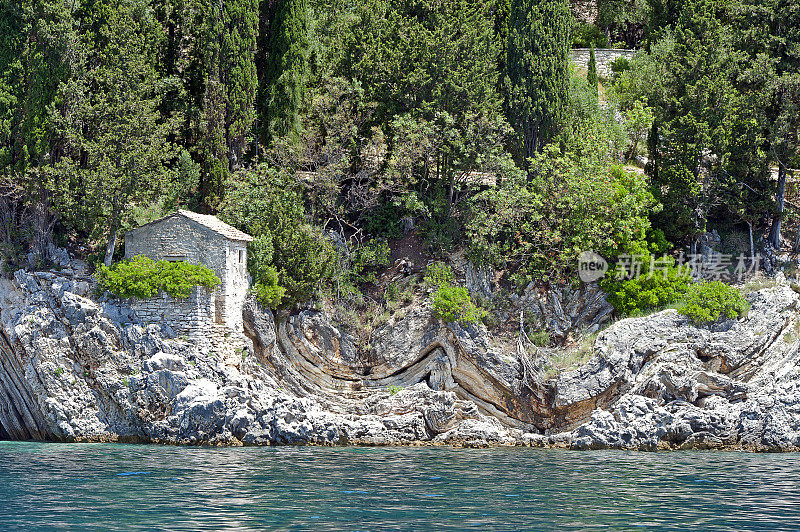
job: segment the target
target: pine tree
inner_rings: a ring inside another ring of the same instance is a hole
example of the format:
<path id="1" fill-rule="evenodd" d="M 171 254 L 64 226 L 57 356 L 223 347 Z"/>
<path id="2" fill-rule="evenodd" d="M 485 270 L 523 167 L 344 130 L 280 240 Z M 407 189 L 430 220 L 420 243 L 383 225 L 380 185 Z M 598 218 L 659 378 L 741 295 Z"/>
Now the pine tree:
<path id="1" fill-rule="evenodd" d="M 156 51 L 162 34 L 157 22 L 145 0 L 121 0 L 111 9 L 104 10 L 91 58 L 92 68 L 88 69 L 85 86 L 92 88 L 76 112 L 86 120 L 87 125 L 75 132 L 87 161 L 80 170 L 87 184 L 85 201 L 89 211 L 95 213 L 94 230 L 104 229 L 108 240 L 104 263 L 110 265 L 115 252 L 120 232 L 132 202 L 148 203 L 159 191 L 167 173 L 165 163 L 174 156 L 167 138 L 171 124 L 163 120 L 160 111 L 161 95 L 157 89 Z"/>
<path id="2" fill-rule="evenodd" d="M 690 246 L 694 252 L 697 235 L 706 230 L 706 218 L 712 207 L 718 203 L 724 183 L 722 179 L 730 162 L 732 143 L 745 126 L 741 114 L 742 100 L 733 83 L 735 72 L 727 29 L 717 16 L 712 0 L 687 0 L 675 30 L 675 45 L 665 59 L 666 78 L 671 81 L 662 100 L 649 102 L 656 111 L 655 138 L 650 140 L 651 154 L 658 167 L 652 175 L 659 199 L 671 216 L 657 221 L 672 242 L 679 242 L 688 236 Z"/>
<path id="3" fill-rule="evenodd" d="M 781 229 L 785 208 L 787 169 L 797 168 L 800 163 L 800 49 L 800 0 L 743 0 L 734 5 L 731 18 L 735 25 L 736 48 L 744 53 L 743 62 L 746 74 L 742 78 L 741 88 L 748 93 L 747 102 L 751 105 L 750 112 L 758 123 L 763 144 L 753 151 L 753 142 L 744 145 L 746 155 L 754 153 L 762 155 L 758 161 L 777 168 L 778 178 L 775 193 L 776 208 L 773 216 L 768 240 L 773 247 L 781 248 Z M 762 187 L 766 195 L 771 195 L 770 187 Z M 800 243 L 800 231 L 798 231 L 795 247 Z M 766 54 L 771 61 L 761 60 Z"/>
<path id="4" fill-rule="evenodd" d="M 587 80 L 589 85 L 597 96 L 599 89 L 599 84 L 597 72 L 595 53 L 594 45 L 592 42 L 590 50 L 590 56 L 588 66 Z"/>
<path id="5" fill-rule="evenodd" d="M 508 99 L 505 92 L 504 74 L 506 70 L 506 66 L 508 35 L 508 26 L 511 4 L 511 0 L 497 0 L 494 6 L 494 31 L 495 37 L 498 43 L 498 52 L 497 71 L 502 74 L 497 76 L 498 80 L 497 85 L 497 91 L 502 97 L 505 114 L 508 115 Z"/>
<path id="6" fill-rule="evenodd" d="M 568 89 L 568 63 L 572 17 L 568 3 L 564 0 L 513 0 L 509 20 L 506 71 L 511 122 L 522 141 L 526 169 L 528 160 L 532 157 L 558 133 L 564 112 Z"/>
<path id="7" fill-rule="evenodd" d="M 3 173 L 15 171 L 18 176 L 30 169 L 58 161 L 63 143 L 53 129 L 53 111 L 63 111 L 57 104 L 63 104 L 63 95 L 59 95 L 60 84 L 66 81 L 81 62 L 84 52 L 77 37 L 78 22 L 76 15 L 77 7 L 53 0 L 23 0 L 16 2 L 1 2 L 0 7 L 0 169 Z"/>
<path id="8" fill-rule="evenodd" d="M 308 10 L 307 0 L 285 0 L 278 5 L 270 30 L 269 55 L 263 82 L 262 108 L 265 116 L 261 117 L 260 136 L 262 142 L 267 146 L 274 138 L 287 136 L 296 140 L 300 133 L 300 112 L 309 75 L 308 54 L 309 43 L 307 14 Z"/>

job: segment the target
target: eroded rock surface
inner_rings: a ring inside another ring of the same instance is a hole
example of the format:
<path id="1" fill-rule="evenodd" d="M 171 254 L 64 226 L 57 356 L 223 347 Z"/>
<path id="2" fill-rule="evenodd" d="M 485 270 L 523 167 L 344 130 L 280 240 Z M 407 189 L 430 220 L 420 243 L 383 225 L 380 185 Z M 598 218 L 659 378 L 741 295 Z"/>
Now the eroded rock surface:
<path id="1" fill-rule="evenodd" d="M 305 311 L 278 319 L 251 300 L 244 309 L 245 336 L 212 343 L 183 341 L 158 324 L 140 324 L 124 302 L 91 299 L 89 279 L 78 275 L 18 271 L 13 280 L 0 280 L 0 438 L 69 441 L 126 441 L 231 445 L 312 444 L 372 444 L 546 445 L 580 448 L 743 448 L 757 450 L 792 450 L 800 447 L 800 407 L 798 294 L 785 285 L 749 295 L 752 307 L 746 318 L 698 328 L 673 311 L 617 322 L 598 335 L 593 356 L 585 365 L 544 382 L 529 371 L 529 357 L 498 348 L 482 327 L 447 326 L 432 318 L 428 306 L 418 306 L 376 332 L 370 350 L 359 349 L 351 335 L 334 325 L 324 312 Z"/>

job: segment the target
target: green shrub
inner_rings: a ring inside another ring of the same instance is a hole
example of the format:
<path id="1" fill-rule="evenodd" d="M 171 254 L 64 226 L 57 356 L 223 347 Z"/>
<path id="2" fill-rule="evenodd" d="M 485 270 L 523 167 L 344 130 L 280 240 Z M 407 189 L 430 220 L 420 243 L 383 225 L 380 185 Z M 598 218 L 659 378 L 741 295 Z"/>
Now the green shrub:
<path id="1" fill-rule="evenodd" d="M 626 272 L 617 267 L 609 271 L 600 284 L 607 293 L 607 300 L 620 315 L 643 313 L 680 301 L 691 283 L 690 272 L 686 269 L 681 270 L 675 266 L 675 260 L 665 254 L 674 246 L 665 239 L 663 231 L 656 229 L 649 229 L 646 240 L 632 243 L 626 249 L 627 257 L 634 257 L 640 266 L 639 275 L 632 279 L 623 278 Z M 660 258 L 651 262 L 651 256 Z"/>
<path id="2" fill-rule="evenodd" d="M 720 281 L 704 281 L 693 285 L 689 288 L 682 306 L 678 308 L 678 312 L 688 317 L 697 325 L 717 322 L 721 317 L 730 318 L 737 318 L 744 314 L 749 308 L 749 304 L 742 295 L 741 291 Z"/>
<path id="3" fill-rule="evenodd" d="M 254 283 L 251 291 L 262 305 L 272 309 L 278 309 L 285 298 L 286 289 L 279 284 L 279 279 L 277 270 L 272 266 L 268 266 L 260 270 L 258 278 L 254 278 Z"/>
<path id="4" fill-rule="evenodd" d="M 619 56 L 610 63 L 610 69 L 612 73 L 618 74 L 624 71 L 630 70 L 631 66 L 630 62 L 627 58 L 623 56 Z"/>
<path id="5" fill-rule="evenodd" d="M 447 264 L 440 262 L 431 263 L 427 268 L 423 280 L 431 287 L 437 288 L 442 285 L 454 283 L 455 277 L 453 271 Z"/>
<path id="6" fill-rule="evenodd" d="M 650 225 L 649 215 L 658 209 L 646 178 L 617 165 L 609 165 L 597 156 L 560 155 L 552 143 L 531 160 L 532 176 L 513 176 L 504 180 L 492 189 L 479 193 L 475 198 L 473 216 L 468 223 L 466 236 L 472 257 L 482 257 L 484 262 L 512 272 L 509 277 L 520 288 L 531 282 L 563 285 L 574 279 L 579 255 L 585 250 L 593 250 L 607 259 L 613 259 L 643 240 Z M 589 145 L 593 134 L 583 133 Z M 598 135 L 604 135 L 598 126 Z M 576 135 L 583 129 L 577 127 Z"/>
<path id="7" fill-rule="evenodd" d="M 679 301 L 689 288 L 690 280 L 688 273 L 673 266 L 667 266 L 664 270 L 645 273 L 633 279 L 625 280 L 619 280 L 610 275 L 600 283 L 607 292 L 607 300 L 619 314 L 629 314 L 643 312 Z"/>
<path id="8" fill-rule="evenodd" d="M 390 266 L 390 249 L 388 243 L 385 239 L 378 239 L 377 238 L 368 241 L 361 246 L 355 249 L 352 255 L 352 272 L 358 282 L 370 282 L 375 283 L 377 280 L 375 273 L 379 270 Z"/>
<path id="9" fill-rule="evenodd" d="M 394 385 L 390 385 L 387 389 L 388 392 L 393 396 L 400 392 L 403 388 L 400 386 Z"/>
<path id="10" fill-rule="evenodd" d="M 601 29 L 596 25 L 589 23 L 577 22 L 573 30 L 573 37 L 572 46 L 575 48 L 588 48 L 593 45 L 596 48 L 605 48 L 608 44 L 608 39 Z"/>
<path id="11" fill-rule="evenodd" d="M 256 237 L 249 249 L 253 259 L 248 261 L 248 268 L 256 283 L 259 278 L 269 280 L 270 273 L 266 266 L 273 266 L 278 274 L 278 286 L 286 290 L 280 298 L 280 306 L 285 307 L 311 300 L 324 282 L 330 280 L 333 274 L 334 252 L 329 242 L 318 230 L 307 223 L 302 191 L 294 180 L 284 171 L 264 165 L 251 169 L 244 169 L 232 175 L 226 186 L 225 199 L 220 206 L 219 218 Z"/>
<path id="12" fill-rule="evenodd" d="M 219 285 L 220 281 L 213 271 L 206 267 L 182 262 L 170 262 L 163 260 L 155 261 L 143 256 L 137 256 L 130 260 L 118 263 L 110 268 L 101 265 L 96 274 L 98 285 L 105 290 L 123 298 L 132 298 L 145 299 L 156 295 L 159 291 L 163 291 L 176 298 L 187 298 L 194 287 L 201 286 L 211 289 Z"/>
<path id="13" fill-rule="evenodd" d="M 463 287 L 458 287 L 447 284 L 441 284 L 433 295 L 433 309 L 436 316 L 446 322 L 453 323 L 457 322 L 466 325 L 476 322 L 484 317 L 485 311 L 477 307 L 471 300 L 467 289 Z"/>
<path id="14" fill-rule="evenodd" d="M 538 347 L 546 347 L 550 344 L 551 340 L 550 334 L 547 330 L 543 329 L 535 330 L 529 332 L 529 337 L 533 344 Z"/>

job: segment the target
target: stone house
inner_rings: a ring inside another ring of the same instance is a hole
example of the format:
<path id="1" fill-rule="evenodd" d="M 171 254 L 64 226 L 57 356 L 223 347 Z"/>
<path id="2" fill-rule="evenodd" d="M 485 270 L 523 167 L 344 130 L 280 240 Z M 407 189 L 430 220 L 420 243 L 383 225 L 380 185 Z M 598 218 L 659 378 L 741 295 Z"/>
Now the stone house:
<path id="1" fill-rule="evenodd" d="M 242 332 L 242 307 L 249 288 L 247 268 L 247 243 L 253 240 L 250 236 L 223 222 L 214 216 L 204 215 L 181 209 L 174 213 L 129 231 L 125 236 L 125 259 L 142 255 L 154 260 L 181 261 L 205 266 L 214 271 L 221 281 L 221 285 L 212 291 L 198 286 L 187 299 L 176 299 L 163 292 L 150 299 L 132 301 L 132 307 L 142 321 L 157 321 L 169 325 L 179 334 L 193 335 L 210 334 L 221 329 L 234 332 Z"/>

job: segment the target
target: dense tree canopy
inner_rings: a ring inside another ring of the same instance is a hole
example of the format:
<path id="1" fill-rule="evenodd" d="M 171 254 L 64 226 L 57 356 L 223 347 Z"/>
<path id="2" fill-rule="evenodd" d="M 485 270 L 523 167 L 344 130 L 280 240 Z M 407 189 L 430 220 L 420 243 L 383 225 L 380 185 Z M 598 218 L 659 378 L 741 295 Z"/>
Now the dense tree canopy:
<path id="1" fill-rule="evenodd" d="M 370 268 L 387 264 L 390 243 L 413 226 L 429 257 L 464 249 L 472 261 L 495 265 L 520 283 L 548 283 L 574 279 L 576 255 L 591 248 L 609 258 L 647 248 L 651 225 L 663 230 L 675 253 L 697 250 L 699 236 L 711 228 L 752 235 L 748 251 L 800 241 L 791 175 L 800 163 L 800 0 L 598 0 L 598 18 L 592 23 L 576 21 L 566 0 L 118 0 L 0 0 L 0 262 L 12 269 L 31 251 L 45 261 L 53 236 L 85 246 L 93 261 L 112 262 L 125 230 L 181 206 L 219 215 L 254 236 L 250 268 L 261 301 L 276 308 L 309 301 L 335 284 L 337 294 L 360 290 Z M 593 48 L 610 44 L 640 48 L 634 57 L 601 69 Z M 570 65 L 570 44 L 574 42 L 592 48 L 590 65 Z"/>

